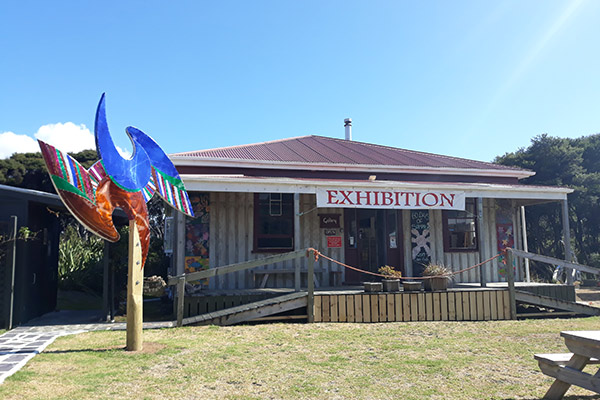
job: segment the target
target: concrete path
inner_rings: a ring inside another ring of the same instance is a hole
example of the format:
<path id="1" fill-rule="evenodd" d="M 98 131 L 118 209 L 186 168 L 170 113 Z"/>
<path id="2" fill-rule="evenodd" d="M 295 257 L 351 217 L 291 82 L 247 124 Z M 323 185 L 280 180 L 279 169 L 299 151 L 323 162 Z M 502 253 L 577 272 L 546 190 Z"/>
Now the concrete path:
<path id="1" fill-rule="evenodd" d="M 60 311 L 49 313 L 30 321 L 26 324 L 9 331 L 0 336 L 0 385 L 8 377 L 16 372 L 26 364 L 31 358 L 40 353 L 58 337 L 68 335 L 92 331 L 109 330 L 126 330 L 126 323 L 104 323 L 98 322 L 101 318 L 100 313 L 93 311 Z M 174 327 L 177 323 L 169 321 L 161 322 L 144 323 L 144 329 L 156 329 Z"/>

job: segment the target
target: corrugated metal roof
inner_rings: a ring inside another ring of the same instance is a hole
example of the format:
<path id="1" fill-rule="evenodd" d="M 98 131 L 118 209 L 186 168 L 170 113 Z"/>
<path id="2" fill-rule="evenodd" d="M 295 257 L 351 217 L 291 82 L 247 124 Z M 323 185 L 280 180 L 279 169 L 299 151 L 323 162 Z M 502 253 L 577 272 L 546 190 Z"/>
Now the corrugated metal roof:
<path id="1" fill-rule="evenodd" d="M 283 162 L 356 165 L 389 166 L 438 168 L 481 169 L 490 170 L 519 170 L 521 169 L 491 163 L 448 156 L 415 151 L 367 143 L 320 136 L 310 135 L 267 142 L 214 149 L 202 150 L 171 154 L 173 158 L 181 157 L 221 159 L 268 162 Z"/>

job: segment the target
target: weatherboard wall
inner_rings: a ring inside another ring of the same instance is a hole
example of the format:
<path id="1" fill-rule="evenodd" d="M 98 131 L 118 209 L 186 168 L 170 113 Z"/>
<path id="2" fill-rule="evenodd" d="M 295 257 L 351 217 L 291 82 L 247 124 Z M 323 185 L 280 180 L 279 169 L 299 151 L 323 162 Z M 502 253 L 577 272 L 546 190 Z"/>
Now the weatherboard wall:
<path id="1" fill-rule="evenodd" d="M 254 209 L 252 193 L 212 192 L 210 196 L 210 242 L 209 246 L 210 262 L 210 268 L 232 264 L 264 257 L 273 253 L 253 252 L 253 237 Z M 343 252 L 341 248 L 328 249 L 326 239 L 319 227 L 318 213 L 337 213 L 334 209 L 315 209 L 316 204 L 313 195 L 300 195 L 300 213 L 304 213 L 300 218 L 300 235 L 298 247 L 303 248 L 314 247 L 331 257 L 338 260 L 343 260 Z M 256 275 L 247 270 L 211 279 L 209 283 L 209 289 L 244 289 L 253 288 L 259 285 L 265 275 Z M 318 266 L 322 271 L 317 274 L 317 278 L 322 286 L 338 284 L 342 282 L 330 282 L 330 278 L 340 279 L 342 267 L 325 260 L 320 260 Z M 270 274 L 266 283 L 266 287 L 290 288 L 294 287 L 294 276 L 291 272 L 284 274 Z M 288 261 L 256 269 L 291 269 L 295 266 L 294 262 L 299 262 L 302 269 L 307 269 L 306 258 L 299 261 Z M 305 285 L 306 275 L 302 274 L 303 287 Z"/>
<path id="2" fill-rule="evenodd" d="M 261 258 L 273 253 L 253 252 L 254 210 L 253 193 L 219 192 L 210 192 L 210 221 L 209 264 L 210 268 Z M 445 252 L 443 244 L 442 217 L 442 210 L 430 210 L 431 244 L 431 254 L 432 262 L 439 262 L 457 271 L 478 263 L 498 253 L 496 230 L 496 216 L 497 200 L 484 198 L 483 221 L 483 232 L 479 232 L 484 241 L 482 259 L 479 252 Z M 327 238 L 320 227 L 318 214 L 343 214 L 343 209 L 316 208 L 316 197 L 311 194 L 301 194 L 300 199 L 300 236 L 297 243 L 298 248 L 313 247 L 334 259 L 345 262 L 344 248 L 327 248 Z M 257 274 L 248 270 L 210 279 L 206 286 L 210 289 L 252 289 L 260 286 L 266 274 Z M 341 285 L 345 278 L 344 267 L 321 258 L 316 265 L 318 285 L 322 287 Z M 411 259 L 410 210 L 405 210 L 402 214 L 404 261 L 407 268 L 407 275 L 411 275 Z M 294 288 L 294 273 L 280 273 L 268 275 L 265 287 L 280 288 Z M 504 277 L 500 272 L 502 264 L 497 259 L 484 267 L 486 282 L 504 281 Z M 455 282 L 472 283 L 480 281 L 479 268 L 455 276 Z M 290 261 L 258 268 L 262 269 L 280 269 L 289 270 L 294 268 L 294 262 L 300 262 L 302 270 L 307 270 L 306 258 L 299 261 Z M 513 207 L 513 227 L 515 234 L 515 247 L 521 248 L 520 226 L 516 207 Z M 344 237 L 343 216 L 340 222 L 339 236 Z M 301 274 L 303 288 L 306 284 L 306 273 Z M 517 280 L 521 278 L 521 268 L 517 268 Z"/>

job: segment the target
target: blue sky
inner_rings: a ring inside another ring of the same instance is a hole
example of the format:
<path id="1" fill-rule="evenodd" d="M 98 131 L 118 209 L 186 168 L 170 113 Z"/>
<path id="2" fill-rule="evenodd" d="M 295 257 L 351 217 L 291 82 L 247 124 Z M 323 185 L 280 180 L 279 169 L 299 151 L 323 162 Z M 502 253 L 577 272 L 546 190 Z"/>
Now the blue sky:
<path id="1" fill-rule="evenodd" d="M 102 93 L 107 92 L 107 118 L 117 145 L 131 149 L 123 128 L 133 124 L 154 138 L 168 153 L 252 143 L 312 134 L 344 138 L 343 118 L 352 117 L 354 140 L 487 161 L 529 144 L 532 137 L 544 133 L 565 138 L 600 133 L 600 1 L 368 1 L 221 1 L 217 2 L 113 1 L 5 1 L 0 4 L 0 157 L 32 146 L 29 138 L 40 137 L 67 151 L 90 144 L 96 106 Z"/>

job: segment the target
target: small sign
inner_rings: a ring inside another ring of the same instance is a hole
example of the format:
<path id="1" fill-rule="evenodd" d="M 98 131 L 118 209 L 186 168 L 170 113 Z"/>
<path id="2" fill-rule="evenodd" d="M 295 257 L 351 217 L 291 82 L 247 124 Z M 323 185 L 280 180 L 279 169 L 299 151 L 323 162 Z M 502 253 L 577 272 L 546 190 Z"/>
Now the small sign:
<path id="1" fill-rule="evenodd" d="M 324 234 L 327 236 L 333 236 L 337 235 L 337 229 L 324 229 Z"/>
<path id="2" fill-rule="evenodd" d="M 320 222 L 320 228 L 339 228 L 340 226 L 340 218 L 341 214 L 318 214 Z"/>
<path id="3" fill-rule="evenodd" d="M 165 254 L 173 254 L 173 234 L 174 236 L 173 227 L 173 217 L 166 217 L 164 221 L 164 230 L 163 239 L 164 243 L 163 246 Z"/>
<path id="4" fill-rule="evenodd" d="M 342 240 L 341 236 L 331 236 L 327 237 L 327 247 L 330 248 L 341 248 L 342 246 Z"/>

